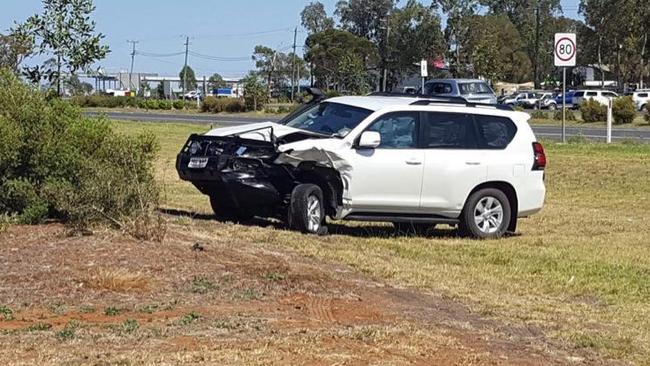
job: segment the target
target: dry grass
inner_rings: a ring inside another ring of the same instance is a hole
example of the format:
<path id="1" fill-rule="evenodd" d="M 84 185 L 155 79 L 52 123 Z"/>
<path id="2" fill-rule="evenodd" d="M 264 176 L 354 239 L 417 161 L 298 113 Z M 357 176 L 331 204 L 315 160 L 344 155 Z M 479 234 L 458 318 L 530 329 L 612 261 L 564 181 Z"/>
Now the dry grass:
<path id="1" fill-rule="evenodd" d="M 256 226 L 214 225 L 211 221 L 191 221 L 193 230 L 201 230 L 211 236 L 249 241 L 272 247 L 290 248 L 306 256 L 341 262 L 371 276 L 397 285 L 417 287 L 463 301 L 474 311 L 507 324 L 539 327 L 547 337 L 569 348 L 594 351 L 615 359 L 630 361 L 639 365 L 650 365 L 650 211 L 650 146 L 630 144 L 608 146 L 600 144 L 562 144 L 546 143 L 549 162 L 546 178 L 548 194 L 545 208 L 541 214 L 520 221 L 519 236 L 480 242 L 457 238 L 452 230 L 442 227 L 430 238 L 394 236 L 386 225 L 344 224 L 330 225 L 334 235 L 323 237 L 306 236 L 283 230 Z M 119 123 L 118 128 L 129 133 L 148 127 L 162 138 L 163 151 L 157 167 L 160 179 L 166 182 L 165 206 L 194 213 L 210 213 L 207 199 L 189 184 L 179 181 L 174 170 L 174 156 L 191 131 L 200 132 L 202 126 L 184 125 Z"/>
<path id="2" fill-rule="evenodd" d="M 119 292 L 137 292 L 149 290 L 150 285 L 150 279 L 141 273 L 137 272 L 132 272 L 122 268 L 113 268 L 109 269 L 103 268 L 91 269 L 86 277 L 82 281 L 86 287 L 97 290 L 101 290 Z"/>

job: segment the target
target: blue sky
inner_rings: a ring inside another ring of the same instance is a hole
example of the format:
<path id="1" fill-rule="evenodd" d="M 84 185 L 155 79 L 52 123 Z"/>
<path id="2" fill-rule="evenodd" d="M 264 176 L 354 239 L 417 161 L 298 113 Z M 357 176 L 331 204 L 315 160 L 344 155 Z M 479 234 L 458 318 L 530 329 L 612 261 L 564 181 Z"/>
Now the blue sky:
<path id="1" fill-rule="evenodd" d="M 205 55 L 230 58 L 249 58 L 255 45 L 262 44 L 288 52 L 293 41 L 293 28 L 300 25 L 300 12 L 311 0 L 183 0 L 94 0 L 97 8 L 94 17 L 97 24 L 97 30 L 106 35 L 105 43 L 111 47 L 110 56 L 98 63 L 110 73 L 129 69 L 131 45 L 126 40 L 139 40 L 137 48 L 145 53 L 168 54 L 184 51 L 184 35 L 190 36 L 190 50 Z M 189 64 L 195 69 L 197 76 L 208 75 L 217 72 L 227 77 L 243 75 L 254 66 L 250 59 L 234 61 L 213 61 L 190 56 Z M 0 32 L 4 32 L 16 21 L 22 21 L 32 14 L 41 11 L 41 0 L 3 0 L 0 22 Z M 182 55 L 170 57 L 155 57 L 136 56 L 135 71 L 154 72 L 163 75 L 176 75 L 184 62 Z M 561 0 L 568 16 L 577 17 L 576 11 L 578 0 Z M 337 0 L 321 0 L 331 15 Z M 303 46 L 306 33 L 299 28 L 298 47 Z"/>

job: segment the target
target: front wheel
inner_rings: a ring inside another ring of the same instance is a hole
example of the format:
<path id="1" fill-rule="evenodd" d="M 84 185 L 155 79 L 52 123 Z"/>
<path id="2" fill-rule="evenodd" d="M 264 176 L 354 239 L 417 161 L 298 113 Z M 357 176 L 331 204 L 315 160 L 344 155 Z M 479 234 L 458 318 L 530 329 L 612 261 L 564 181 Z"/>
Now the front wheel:
<path id="1" fill-rule="evenodd" d="M 323 234 L 326 232 L 325 219 L 325 213 L 323 201 L 323 193 L 320 187 L 314 184 L 300 184 L 292 191 L 290 204 L 288 212 L 288 226 L 292 229 L 305 233 L 316 234 Z"/>
<path id="2" fill-rule="evenodd" d="M 555 111 L 556 109 L 556 105 L 554 104 L 550 104 L 548 108 L 551 111 Z"/>
<path id="3" fill-rule="evenodd" d="M 489 239 L 502 237 L 507 231 L 511 218 L 511 214 L 510 204 L 508 198 L 502 191 L 492 188 L 486 188 L 473 193 L 469 198 L 466 203 L 462 213 L 459 228 L 461 234 L 467 236 L 479 239 Z"/>

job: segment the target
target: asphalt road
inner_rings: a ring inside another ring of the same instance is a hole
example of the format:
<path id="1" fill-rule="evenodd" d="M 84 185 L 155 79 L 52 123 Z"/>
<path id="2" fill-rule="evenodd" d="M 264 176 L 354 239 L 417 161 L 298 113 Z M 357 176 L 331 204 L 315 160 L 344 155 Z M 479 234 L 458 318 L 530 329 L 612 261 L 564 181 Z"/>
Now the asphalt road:
<path id="1" fill-rule="evenodd" d="M 276 121 L 280 119 L 279 117 L 269 117 L 265 118 L 253 117 L 226 116 L 202 114 L 149 113 L 139 112 L 132 113 L 122 112 L 108 112 L 105 113 L 108 118 L 116 120 L 125 120 L 190 123 L 222 125 L 235 125 L 246 124 L 265 121 Z M 622 128 L 614 127 L 612 134 L 613 140 L 631 139 L 646 143 L 650 143 L 650 129 L 634 128 Z M 603 127 L 572 127 L 566 127 L 567 136 L 581 136 L 589 139 L 600 140 L 606 140 L 606 129 Z M 561 127 L 548 125 L 542 126 L 533 126 L 534 133 L 539 137 L 559 140 L 561 137 Z M 86 112 L 87 115 L 97 115 L 100 113 L 94 112 Z"/>

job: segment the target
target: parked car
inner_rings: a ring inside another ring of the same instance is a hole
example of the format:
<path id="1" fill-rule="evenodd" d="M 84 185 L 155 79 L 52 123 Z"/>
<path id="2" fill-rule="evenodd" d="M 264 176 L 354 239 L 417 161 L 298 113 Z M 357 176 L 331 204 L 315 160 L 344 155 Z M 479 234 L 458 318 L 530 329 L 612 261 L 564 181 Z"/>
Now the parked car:
<path id="1" fill-rule="evenodd" d="M 573 96 L 573 104 L 574 108 L 578 108 L 583 101 L 588 100 L 594 100 L 604 105 L 608 105 L 610 99 L 618 98 L 618 94 L 614 92 L 605 90 L 577 90 Z"/>
<path id="2" fill-rule="evenodd" d="M 198 99 L 203 100 L 203 94 L 199 91 L 190 91 L 185 94 L 184 93 L 183 99 L 188 100 L 196 100 Z"/>
<path id="3" fill-rule="evenodd" d="M 507 98 L 503 100 L 502 104 L 513 106 L 520 106 L 526 108 L 532 108 L 536 105 L 539 98 L 539 94 L 533 91 L 521 91 L 514 94 L 511 98 Z"/>
<path id="4" fill-rule="evenodd" d="M 639 90 L 632 92 L 627 93 L 624 95 L 629 96 L 631 96 L 633 101 L 634 101 L 636 108 L 640 111 L 644 111 L 646 107 L 646 106 L 650 100 L 650 90 L 648 90 L 642 89 L 644 90 Z"/>
<path id="5" fill-rule="evenodd" d="M 566 100 L 564 101 L 569 108 L 573 106 L 573 98 L 575 91 L 571 90 L 570 90 L 566 92 Z M 560 93 L 555 96 L 555 102 L 557 106 L 562 106 L 563 102 L 562 93 Z"/>
<path id="6" fill-rule="evenodd" d="M 456 225 L 462 234 L 476 238 L 495 238 L 516 230 L 517 220 L 542 210 L 545 195 L 544 174 L 546 155 L 528 123 L 529 115 L 505 106 L 488 106 L 472 104 L 458 98 L 446 99 L 415 96 L 350 96 L 327 99 L 313 90 L 314 100 L 278 122 L 266 122 L 214 129 L 202 135 L 191 135 L 176 158 L 176 168 L 181 179 L 191 182 L 208 197 L 217 219 L 231 221 L 244 221 L 254 216 L 273 217 L 284 221 L 288 227 L 306 233 L 326 234 L 326 215 L 336 220 L 379 221 L 392 222 L 398 230 L 427 230 L 438 224 Z"/>
<path id="7" fill-rule="evenodd" d="M 485 81 L 476 79 L 434 79 L 426 82 L 424 86 L 424 90 L 422 94 L 427 95 L 443 97 L 460 97 L 472 103 L 497 104 L 497 99 L 493 91 Z"/>
<path id="8" fill-rule="evenodd" d="M 555 98 L 554 93 L 550 92 L 544 92 L 540 94 L 538 94 L 538 99 L 534 107 L 536 109 L 546 109 L 553 110 L 557 109 L 557 106 L 555 102 Z"/>

